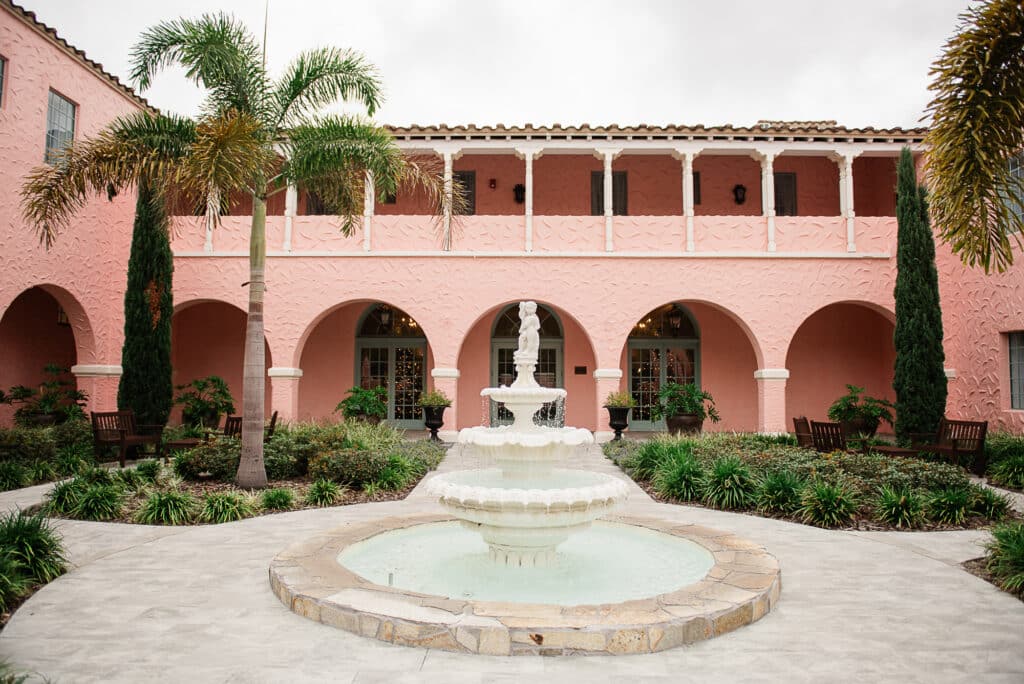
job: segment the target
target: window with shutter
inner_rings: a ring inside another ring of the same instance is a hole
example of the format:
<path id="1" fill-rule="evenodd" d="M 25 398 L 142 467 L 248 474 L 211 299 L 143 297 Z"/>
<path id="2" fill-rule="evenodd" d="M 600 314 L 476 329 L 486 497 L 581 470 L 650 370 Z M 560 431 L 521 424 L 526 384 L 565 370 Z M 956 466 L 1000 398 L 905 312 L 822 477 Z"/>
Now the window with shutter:
<path id="1" fill-rule="evenodd" d="M 1008 334 L 1009 342 L 1009 371 L 1011 408 L 1017 410 L 1024 409 L 1024 332 L 1013 332 Z"/>
<path id="2" fill-rule="evenodd" d="M 612 175 L 613 209 L 613 215 L 628 215 L 627 204 L 628 191 L 627 180 L 627 171 L 613 171 Z M 603 171 L 592 171 L 591 176 L 591 215 L 604 215 L 604 176 Z"/>
<path id="3" fill-rule="evenodd" d="M 777 216 L 797 216 L 797 199 L 796 174 L 791 172 L 775 172 L 774 178 L 775 212 Z"/>
<path id="4" fill-rule="evenodd" d="M 695 171 L 692 175 L 693 181 L 693 203 L 697 205 L 701 204 L 701 194 L 700 173 Z"/>

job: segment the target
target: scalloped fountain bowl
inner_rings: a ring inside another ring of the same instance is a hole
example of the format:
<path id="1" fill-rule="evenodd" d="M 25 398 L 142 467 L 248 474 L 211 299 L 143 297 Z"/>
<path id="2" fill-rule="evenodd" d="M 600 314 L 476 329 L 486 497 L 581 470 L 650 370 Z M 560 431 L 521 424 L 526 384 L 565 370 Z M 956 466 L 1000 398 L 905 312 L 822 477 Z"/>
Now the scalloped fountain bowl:
<path id="1" fill-rule="evenodd" d="M 544 474 L 525 475 L 511 479 L 500 468 L 438 474 L 428 484 L 428 493 L 438 496 L 441 506 L 461 521 L 464 527 L 478 531 L 489 546 L 491 559 L 499 564 L 524 567 L 548 566 L 553 560 L 557 546 L 575 532 L 586 529 L 594 520 L 611 512 L 628 497 L 628 487 L 622 480 L 602 473 L 551 468 Z"/>
<path id="2" fill-rule="evenodd" d="M 564 463 L 580 448 L 594 444 L 594 437 L 588 430 L 568 427 L 557 428 L 536 426 L 530 431 L 521 431 L 512 426 L 502 426 L 497 428 L 479 427 L 465 428 L 458 433 L 458 444 L 474 447 L 485 463 L 494 463 L 504 470 L 509 479 L 516 479 L 533 475 L 541 475 L 556 463 Z"/>

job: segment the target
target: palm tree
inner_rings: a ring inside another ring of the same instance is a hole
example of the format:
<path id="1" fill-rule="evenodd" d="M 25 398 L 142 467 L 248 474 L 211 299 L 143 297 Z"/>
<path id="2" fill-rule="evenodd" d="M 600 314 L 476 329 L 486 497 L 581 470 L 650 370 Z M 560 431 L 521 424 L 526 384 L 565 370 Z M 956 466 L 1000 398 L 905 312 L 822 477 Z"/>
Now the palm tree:
<path id="1" fill-rule="evenodd" d="M 187 75 L 208 92 L 201 117 L 184 136 L 153 140 L 132 137 L 133 128 L 124 126 L 120 136 L 107 131 L 97 139 L 72 147 L 58 165 L 38 171 L 24 190 L 26 214 L 47 244 L 89 194 L 135 182 L 145 173 L 157 173 L 180 193 L 203 202 L 208 216 L 219 221 L 222 204 L 234 191 L 252 195 L 249 295 L 244 361 L 242 453 L 236 481 L 243 487 L 265 487 L 266 477 L 263 461 L 264 381 L 265 358 L 263 312 L 266 251 L 266 198 L 292 184 L 314 191 L 329 209 L 343 218 L 343 231 L 352 232 L 355 217 L 363 208 L 364 179 L 370 174 L 380 195 L 393 194 L 400 186 L 427 194 L 439 213 L 444 205 L 444 182 L 427 161 L 404 158 L 387 131 L 357 116 L 316 116 L 321 107 L 339 100 L 356 100 L 371 116 L 381 102 L 381 89 L 374 70 L 358 53 L 330 48 L 302 52 L 276 81 L 265 70 L 261 48 L 245 27 L 228 15 L 218 14 L 161 23 L 143 33 L 132 54 L 132 78 L 142 91 L 149 87 L 156 72 L 174 63 L 185 67 Z M 139 114 L 128 121 L 141 129 L 142 119 L 161 123 L 173 121 L 188 129 L 184 119 Z M 177 155 L 156 153 L 170 146 Z"/>
<path id="2" fill-rule="evenodd" d="M 925 141 L 929 148 L 926 170 L 929 182 L 931 211 L 940 235 L 968 265 L 1003 271 L 1013 263 L 1013 241 L 1020 245 L 1023 227 L 1021 199 L 1024 195 L 1024 179 L 1010 173 L 1009 161 L 1024 148 L 1024 7 L 1018 0 L 992 0 L 986 4 L 971 8 L 961 15 L 959 27 L 932 68 L 934 98 L 928 107 L 934 121 Z"/>

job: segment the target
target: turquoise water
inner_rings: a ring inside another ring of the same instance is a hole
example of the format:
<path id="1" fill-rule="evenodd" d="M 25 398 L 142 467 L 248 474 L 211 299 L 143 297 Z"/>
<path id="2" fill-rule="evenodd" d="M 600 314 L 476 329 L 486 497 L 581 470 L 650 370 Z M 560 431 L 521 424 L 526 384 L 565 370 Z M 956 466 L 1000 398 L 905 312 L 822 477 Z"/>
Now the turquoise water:
<path id="1" fill-rule="evenodd" d="M 700 545 L 681 538 L 640 527 L 599 521 L 560 545 L 555 563 L 547 568 L 513 568 L 491 563 L 487 547 L 478 534 L 454 522 L 425 524 L 381 534 L 348 547 L 338 557 L 338 562 L 366 579 L 377 584 L 456 599 L 542 603 L 566 606 L 621 602 L 667 593 L 701 580 L 714 564 L 713 555 Z"/>

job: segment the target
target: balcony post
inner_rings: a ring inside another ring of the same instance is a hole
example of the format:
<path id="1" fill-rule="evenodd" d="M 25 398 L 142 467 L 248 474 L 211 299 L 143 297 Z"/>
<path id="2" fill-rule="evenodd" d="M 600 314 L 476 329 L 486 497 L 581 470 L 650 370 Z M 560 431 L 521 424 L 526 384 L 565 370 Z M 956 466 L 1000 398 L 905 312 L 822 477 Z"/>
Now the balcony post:
<path id="1" fill-rule="evenodd" d="M 293 219 L 297 214 L 297 187 L 293 183 L 289 183 L 286 188 L 285 203 L 285 211 L 284 238 L 282 248 L 284 252 L 292 252 Z"/>
<path id="2" fill-rule="evenodd" d="M 763 215 L 766 219 L 767 227 L 767 252 L 776 252 L 775 225 L 775 196 L 773 163 L 776 154 L 772 152 L 764 152 L 761 158 L 762 180 L 761 186 L 762 190 L 762 205 Z"/>
<path id="3" fill-rule="evenodd" d="M 846 220 L 847 252 L 856 252 L 855 233 L 855 220 L 853 174 L 853 165 L 854 155 L 847 153 L 842 156 L 842 162 L 840 166 L 840 176 L 842 185 L 841 196 L 845 196 L 844 209 Z"/>
<path id="4" fill-rule="evenodd" d="M 622 148 L 602 148 L 595 151 L 598 158 L 603 159 L 604 170 L 603 175 L 603 184 L 605 228 L 605 250 L 609 252 L 614 251 L 613 232 L 614 225 L 613 220 L 613 185 L 612 164 L 615 157 L 622 152 Z"/>
<path id="5" fill-rule="evenodd" d="M 685 226 L 686 252 L 693 252 L 695 247 L 694 238 L 694 195 L 693 172 L 693 162 L 695 155 L 693 152 L 686 152 L 683 156 L 683 178 L 682 182 L 683 198 L 683 208 L 685 219 Z"/>
<path id="6" fill-rule="evenodd" d="M 515 151 L 516 155 L 525 160 L 525 193 L 524 204 L 525 230 L 524 243 L 526 252 L 531 252 L 533 248 L 533 162 L 541 156 L 542 150 L 538 148 L 526 147 L 516 147 Z"/>
<path id="7" fill-rule="evenodd" d="M 372 220 L 374 215 L 375 199 L 375 185 L 373 175 L 368 170 L 365 174 L 364 187 L 363 235 L 363 250 L 367 252 L 371 251 L 372 239 Z"/>

